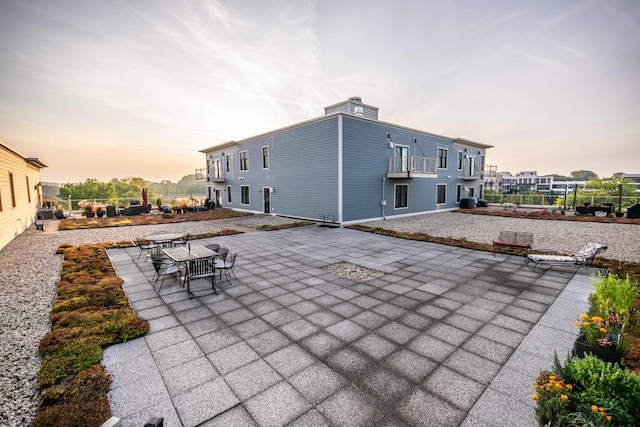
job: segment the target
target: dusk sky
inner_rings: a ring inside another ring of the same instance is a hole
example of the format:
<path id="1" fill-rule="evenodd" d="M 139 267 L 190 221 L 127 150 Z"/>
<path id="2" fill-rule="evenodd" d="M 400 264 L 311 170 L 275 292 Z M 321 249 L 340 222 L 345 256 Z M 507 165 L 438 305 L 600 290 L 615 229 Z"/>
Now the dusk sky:
<path id="1" fill-rule="evenodd" d="M 37 157 L 49 167 L 42 170 L 42 181 L 72 182 L 130 177 L 174 181 L 206 165 L 201 149 L 231 140 L 238 140 L 323 115 L 324 107 L 358 95 L 366 104 L 378 106 L 380 120 L 443 135 L 463 138 L 495 146 L 487 151 L 487 163 L 515 173 L 526 170 L 567 175 L 573 170 L 588 169 L 605 178 L 616 172 L 640 173 L 640 0 L 416 0 L 219 1 L 213 0 L 0 0 L 0 139 L 27 157 Z"/>

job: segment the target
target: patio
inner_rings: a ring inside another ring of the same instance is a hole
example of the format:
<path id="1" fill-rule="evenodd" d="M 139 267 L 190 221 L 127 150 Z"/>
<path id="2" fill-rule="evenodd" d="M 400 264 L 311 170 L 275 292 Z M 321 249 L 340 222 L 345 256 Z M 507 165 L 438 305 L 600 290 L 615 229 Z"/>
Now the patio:
<path id="1" fill-rule="evenodd" d="M 167 280 L 159 295 L 150 282 L 154 266 L 140 258 L 138 248 L 108 250 L 134 309 L 152 324 L 146 337 L 106 348 L 103 361 L 114 381 L 109 396 L 113 415 L 122 419 L 123 426 L 142 426 L 150 417 L 164 417 L 164 426 L 271 425 L 321 425 L 536 426 L 531 396 L 533 382 L 540 370 L 550 367 L 556 350 L 563 359 L 575 337 L 573 322 L 586 305 L 591 288 L 587 271 L 574 276 L 575 269 L 527 269 L 522 257 L 499 255 L 422 242 L 403 240 L 341 228 L 309 226 L 286 230 L 202 239 L 201 244 L 219 243 L 239 252 L 236 271 L 239 280 L 218 283 L 219 295 L 212 294 L 210 283 L 204 279 L 190 284 L 197 297 L 190 300 L 185 289 Z M 345 262 L 385 273 L 362 284 L 325 271 L 322 267 Z"/>

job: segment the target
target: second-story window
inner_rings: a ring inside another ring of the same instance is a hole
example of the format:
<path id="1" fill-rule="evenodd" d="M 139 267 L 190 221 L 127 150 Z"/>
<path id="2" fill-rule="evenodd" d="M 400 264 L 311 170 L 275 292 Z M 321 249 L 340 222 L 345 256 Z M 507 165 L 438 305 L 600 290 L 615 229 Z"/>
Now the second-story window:
<path id="1" fill-rule="evenodd" d="M 263 148 L 262 146 L 262 165 L 263 169 L 268 169 L 269 167 L 269 148 L 268 146 L 264 146 Z"/>
<path id="2" fill-rule="evenodd" d="M 229 173 L 231 172 L 231 155 L 227 155 L 225 156 L 226 166 L 226 172 Z"/>
<path id="3" fill-rule="evenodd" d="M 438 148 L 438 168 L 441 169 L 446 169 L 447 167 L 447 160 L 448 150 L 444 148 Z"/>
<path id="4" fill-rule="evenodd" d="M 12 173 L 9 173 L 9 178 L 10 190 L 12 202 L 12 207 L 15 208 L 16 206 L 16 199 L 14 186 L 13 175 Z"/>
<path id="5" fill-rule="evenodd" d="M 213 178 L 222 178 L 223 176 L 220 160 L 215 160 L 213 163 Z"/>
<path id="6" fill-rule="evenodd" d="M 28 176 L 26 176 L 26 185 L 27 189 L 28 203 L 31 203 L 31 196 L 29 180 Z"/>
<path id="7" fill-rule="evenodd" d="M 248 151 L 242 151 L 239 153 L 240 163 L 240 170 L 243 171 L 247 171 L 248 169 Z"/>
<path id="8" fill-rule="evenodd" d="M 457 168 L 458 170 L 462 170 L 463 166 L 463 152 L 460 152 L 460 150 L 457 154 Z"/>

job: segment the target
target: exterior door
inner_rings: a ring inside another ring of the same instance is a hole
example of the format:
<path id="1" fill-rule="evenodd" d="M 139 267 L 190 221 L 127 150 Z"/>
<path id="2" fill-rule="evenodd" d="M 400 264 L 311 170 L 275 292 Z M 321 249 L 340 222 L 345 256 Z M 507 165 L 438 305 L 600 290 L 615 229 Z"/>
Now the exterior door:
<path id="1" fill-rule="evenodd" d="M 215 199 L 216 207 L 222 207 L 222 197 L 221 190 L 216 189 L 215 192 Z"/>
<path id="2" fill-rule="evenodd" d="M 264 209 L 264 213 L 270 213 L 270 187 L 263 187 L 263 195 Z"/>
<path id="3" fill-rule="evenodd" d="M 408 172 L 409 154 L 409 147 L 405 146 L 396 145 L 394 153 L 395 167 L 394 172 Z"/>

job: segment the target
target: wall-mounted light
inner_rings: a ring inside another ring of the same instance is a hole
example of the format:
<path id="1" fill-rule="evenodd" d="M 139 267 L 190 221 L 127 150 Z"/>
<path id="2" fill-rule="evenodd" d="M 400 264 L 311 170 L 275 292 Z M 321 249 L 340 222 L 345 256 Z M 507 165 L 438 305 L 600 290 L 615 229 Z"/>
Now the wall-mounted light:
<path id="1" fill-rule="evenodd" d="M 387 138 L 388 148 L 392 149 L 396 146 L 395 145 L 391 139 L 390 133 L 387 133 Z"/>

